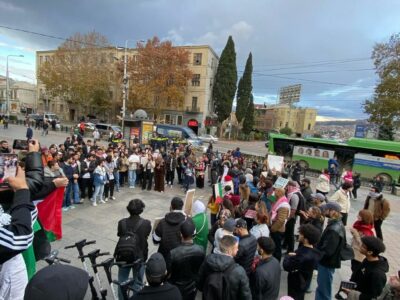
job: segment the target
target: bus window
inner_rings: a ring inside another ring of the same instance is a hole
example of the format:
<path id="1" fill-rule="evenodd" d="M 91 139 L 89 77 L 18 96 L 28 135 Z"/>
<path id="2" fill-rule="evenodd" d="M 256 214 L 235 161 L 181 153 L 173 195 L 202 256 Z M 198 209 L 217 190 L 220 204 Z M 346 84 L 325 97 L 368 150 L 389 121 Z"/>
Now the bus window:
<path id="1" fill-rule="evenodd" d="M 276 140 L 275 145 L 275 151 L 276 155 L 278 155 L 286 157 L 290 157 L 292 156 L 293 148 L 293 144 L 289 142 Z"/>

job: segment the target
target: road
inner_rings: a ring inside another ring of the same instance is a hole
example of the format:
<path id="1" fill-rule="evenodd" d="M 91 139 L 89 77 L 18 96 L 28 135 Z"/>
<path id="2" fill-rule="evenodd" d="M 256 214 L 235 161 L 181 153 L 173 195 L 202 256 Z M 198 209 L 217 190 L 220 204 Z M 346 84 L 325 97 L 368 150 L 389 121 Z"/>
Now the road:
<path id="1" fill-rule="evenodd" d="M 126 206 L 129 200 L 136 198 L 142 199 L 145 203 L 146 207 L 142 216 L 152 221 L 157 217 L 163 216 L 168 211 L 172 197 L 177 196 L 184 198 L 183 191 L 176 186 L 172 189 L 166 189 L 164 194 L 152 191 L 143 191 L 139 189 L 129 189 L 123 188 L 116 195 L 117 200 L 93 207 L 86 201 L 75 209 L 63 213 L 63 239 L 52 243 L 52 248 L 60 250 L 60 257 L 70 259 L 73 266 L 82 267 L 75 249 L 65 250 L 64 247 L 82 239 L 96 239 L 96 244 L 87 247 L 86 252 L 99 249 L 113 253 L 117 240 L 116 232 L 118 220 L 127 216 Z M 398 254 L 400 250 L 400 244 L 398 240 L 398 229 L 400 225 L 400 198 L 389 194 L 384 194 L 391 204 L 391 214 L 383 224 L 383 233 L 387 249 L 384 255 L 389 261 L 390 269 L 388 276 L 395 274 L 400 267 L 400 259 Z M 248 150 L 262 151 L 262 142 L 220 142 L 217 148 L 223 150 L 239 147 L 244 151 Z M 26 127 L 11 124 L 8 130 L 0 129 L 0 140 L 6 139 L 11 143 L 14 138 L 25 138 Z M 359 200 L 351 200 L 351 210 L 349 216 L 349 224 L 353 223 L 359 210 L 362 209 L 364 200 L 369 190 L 363 187 L 359 191 Z M 336 271 L 334 277 L 333 291 L 336 292 L 342 280 L 349 280 L 351 274 L 350 261 L 342 263 L 342 268 Z M 41 144 L 48 146 L 53 143 L 62 143 L 67 135 L 67 133 L 51 132 L 45 137 L 40 137 L 40 131 L 35 131 L 33 136 L 40 139 Z M 197 189 L 195 197 L 206 204 L 207 200 L 211 193 L 211 189 L 207 187 L 203 189 Z M 280 296 L 285 295 L 287 288 L 286 283 L 287 273 L 282 271 Z M 149 254 L 158 250 L 149 237 Z M 314 299 L 314 293 L 306 294 L 306 300 Z M 46 265 L 42 262 L 38 262 L 39 269 Z M 105 284 L 106 279 L 102 270 L 101 277 Z M 314 279 L 311 289 L 315 290 L 316 283 Z M 113 267 L 113 274 L 115 279 L 117 269 Z M 311 178 L 313 187 L 315 187 L 315 180 Z M 85 299 L 90 299 L 89 292 Z M 349 243 L 351 236 L 348 232 Z M 196 299 L 202 299 L 199 295 Z"/>
<path id="2" fill-rule="evenodd" d="M 259 156 L 265 156 L 267 153 L 267 149 L 265 146 L 265 141 L 254 141 L 250 142 L 242 141 L 236 141 L 220 140 L 220 141 L 214 144 L 214 148 L 217 149 L 222 152 L 226 152 L 229 150 L 235 149 L 238 147 L 240 148 L 241 152 L 252 155 Z"/>

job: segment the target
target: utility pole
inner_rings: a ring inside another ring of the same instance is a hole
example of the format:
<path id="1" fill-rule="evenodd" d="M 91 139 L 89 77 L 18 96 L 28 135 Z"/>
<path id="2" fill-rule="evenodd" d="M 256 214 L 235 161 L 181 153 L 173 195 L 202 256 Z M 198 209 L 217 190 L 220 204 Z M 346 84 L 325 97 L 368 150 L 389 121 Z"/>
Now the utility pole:
<path id="1" fill-rule="evenodd" d="M 123 99 L 122 112 L 121 110 L 122 116 L 122 135 L 124 135 L 124 121 L 126 113 L 126 103 L 128 99 L 128 85 L 127 66 L 127 52 L 128 40 L 125 41 L 124 60 L 124 67 L 123 86 Z"/>

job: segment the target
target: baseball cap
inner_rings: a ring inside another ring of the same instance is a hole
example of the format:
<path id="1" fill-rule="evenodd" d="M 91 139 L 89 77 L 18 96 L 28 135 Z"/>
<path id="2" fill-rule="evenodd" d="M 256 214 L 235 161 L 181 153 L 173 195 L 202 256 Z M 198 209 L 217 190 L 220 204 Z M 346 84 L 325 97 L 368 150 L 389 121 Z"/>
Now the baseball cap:
<path id="1" fill-rule="evenodd" d="M 329 210 L 333 210 L 339 212 L 341 212 L 341 208 L 340 205 L 335 202 L 329 202 L 325 204 L 320 207 L 321 211 Z"/>
<path id="2" fill-rule="evenodd" d="M 310 198 L 315 198 L 321 201 L 325 201 L 325 199 L 326 199 L 324 195 L 320 193 L 314 193 L 310 195 L 312 197 Z"/>
<path id="3" fill-rule="evenodd" d="M 151 255 L 146 264 L 146 276 L 156 279 L 165 276 L 167 268 L 166 267 L 166 263 L 161 253 L 155 253 Z"/>
<path id="4" fill-rule="evenodd" d="M 226 220 L 223 226 L 223 229 L 230 232 L 233 232 L 235 227 L 235 220 L 232 218 L 230 218 Z"/>
<path id="5" fill-rule="evenodd" d="M 235 227 L 238 228 L 246 228 L 247 230 L 247 225 L 246 221 L 240 218 L 241 219 L 237 219 L 236 222 L 236 223 Z"/>

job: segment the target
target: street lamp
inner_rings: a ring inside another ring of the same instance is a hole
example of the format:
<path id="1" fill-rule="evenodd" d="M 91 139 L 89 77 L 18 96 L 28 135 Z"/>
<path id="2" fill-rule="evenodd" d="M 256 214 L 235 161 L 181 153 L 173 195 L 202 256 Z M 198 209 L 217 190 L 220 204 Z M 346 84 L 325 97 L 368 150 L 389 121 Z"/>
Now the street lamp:
<path id="1" fill-rule="evenodd" d="M 9 57 L 24 57 L 24 55 L 7 55 L 6 60 L 6 114 L 9 118 L 10 113 L 9 104 L 9 76 L 8 61 Z"/>

